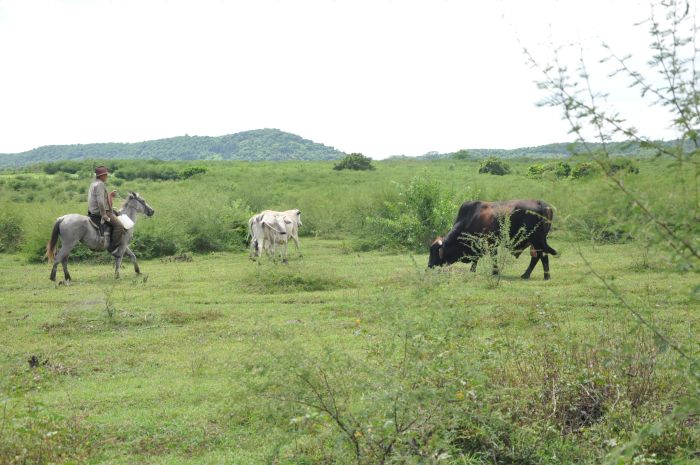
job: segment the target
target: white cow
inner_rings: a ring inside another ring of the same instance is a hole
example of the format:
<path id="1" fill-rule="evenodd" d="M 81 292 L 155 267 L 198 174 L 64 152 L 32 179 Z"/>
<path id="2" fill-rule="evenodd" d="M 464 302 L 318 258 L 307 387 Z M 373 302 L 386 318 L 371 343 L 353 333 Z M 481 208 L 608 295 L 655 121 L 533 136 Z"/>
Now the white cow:
<path id="1" fill-rule="evenodd" d="M 294 240 L 297 251 L 301 257 L 299 238 L 298 237 L 299 226 L 302 226 L 301 217 L 301 212 L 298 208 L 280 212 L 266 210 L 262 213 L 278 214 L 283 216 L 286 228 L 288 239 Z"/>
<path id="2" fill-rule="evenodd" d="M 269 211 L 265 211 L 251 217 L 249 221 L 249 236 L 251 237 L 250 252 L 250 258 L 259 257 L 263 250 L 275 260 L 276 254 L 276 248 L 279 244 L 283 247 L 282 252 L 283 261 L 286 262 L 287 244 L 287 239 L 286 222 L 283 215 L 279 213 Z"/>

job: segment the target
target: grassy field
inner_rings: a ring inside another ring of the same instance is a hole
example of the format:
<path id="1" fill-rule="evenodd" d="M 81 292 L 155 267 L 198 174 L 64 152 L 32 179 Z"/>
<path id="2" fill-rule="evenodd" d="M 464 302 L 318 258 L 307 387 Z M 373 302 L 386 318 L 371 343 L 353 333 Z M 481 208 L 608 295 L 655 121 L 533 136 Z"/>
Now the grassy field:
<path id="1" fill-rule="evenodd" d="M 373 173 L 334 173 L 328 164 L 212 164 L 205 175 L 181 182 L 126 181 L 119 189 L 138 190 L 156 210 L 156 217 L 138 224 L 136 236 L 164 237 L 164 229 L 179 237 L 175 255 L 141 261 L 142 275 L 136 277 L 127 262 L 118 282 L 108 261 L 72 261 L 73 286 L 57 286 L 48 281 L 49 264 L 31 262 L 36 245 L 45 244 L 54 215 L 82 207 L 85 185 L 69 177 L 10 172 L 0 177 L 0 193 L 10 219 L 24 219 L 20 242 L 13 252 L 0 254 L 0 464 L 59 463 L 248 464 L 383 463 L 528 464 L 593 463 L 698 463 L 697 388 L 687 363 L 669 343 L 697 359 L 700 316 L 696 294 L 697 273 L 683 269 L 657 247 L 638 240 L 604 240 L 583 233 L 624 213 L 624 203 L 612 201 L 609 187 L 599 178 L 578 182 L 525 179 L 521 165 L 508 177 L 477 176 L 471 164 L 385 162 Z M 427 249 L 381 248 L 365 251 L 362 214 L 385 213 L 377 206 L 405 198 L 401 188 L 417 175 L 439 180 L 441 173 L 452 173 L 445 199 L 541 197 L 558 207 L 549 243 L 561 253 L 551 260 L 552 280 L 545 282 L 539 266 L 530 281 L 519 280 L 528 258 L 507 262 L 500 279 L 493 278 L 485 261 L 474 274 L 461 264 L 441 270 L 426 270 Z M 207 230 L 183 228 L 182 206 L 202 205 L 194 219 L 216 221 L 213 205 L 227 205 L 230 223 L 265 204 L 274 208 L 299 206 L 303 212 L 302 259 L 290 248 L 290 264 L 252 263 L 237 238 Z M 657 170 L 650 164 L 627 183 L 661 202 L 669 200 L 658 192 Z M 194 239 L 217 241 L 222 251 L 183 254 Z M 609 212 L 599 223 L 578 223 L 595 212 Z M 647 320 L 659 333 L 639 324 L 632 311 Z M 612 294 L 592 270 L 613 288 Z M 271 187 L 253 189 L 263 181 Z"/>

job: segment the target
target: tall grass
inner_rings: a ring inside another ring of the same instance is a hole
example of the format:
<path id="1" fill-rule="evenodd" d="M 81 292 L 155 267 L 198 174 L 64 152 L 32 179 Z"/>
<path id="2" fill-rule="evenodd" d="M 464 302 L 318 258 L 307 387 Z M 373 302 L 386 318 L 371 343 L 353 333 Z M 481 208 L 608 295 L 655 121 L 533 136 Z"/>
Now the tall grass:
<path id="1" fill-rule="evenodd" d="M 645 237 L 644 221 L 628 221 L 639 214 L 627 201 L 613 194 L 612 187 L 599 175 L 579 179 L 547 177 L 535 180 L 526 176 L 530 160 L 512 161 L 513 173 L 503 176 L 479 175 L 477 162 L 425 161 L 407 160 L 378 162 L 376 170 L 363 172 L 333 171 L 331 162 L 277 163 L 214 162 L 204 163 L 206 171 L 185 180 L 109 179 L 123 197 L 129 191 L 137 191 L 157 210 L 154 218 L 138 220 L 133 247 L 140 257 L 148 258 L 185 252 L 233 251 L 245 248 L 247 220 L 253 213 L 266 209 L 284 210 L 299 207 L 303 213 L 302 236 L 352 240 L 356 249 L 425 250 L 431 239 L 448 231 L 462 202 L 475 199 L 496 200 L 519 198 L 539 198 L 555 206 L 553 233 L 595 243 L 624 241 Z M 72 174 L 35 172 L 30 169 L 27 173 L 0 172 L 0 222 L 5 226 L 0 234 L 0 251 L 22 250 L 29 260 L 39 261 L 54 218 L 70 212 L 84 213 L 87 187 L 92 179 L 88 172 Z M 652 161 L 642 161 L 639 174 L 622 174 L 627 184 L 648 195 L 650 204 L 668 204 L 668 222 L 675 223 L 686 221 L 683 215 L 692 202 L 677 186 L 690 183 L 692 179 L 672 179 L 663 173 L 676 171 Z M 188 165 L 173 162 L 161 164 L 174 171 L 186 169 Z M 74 258 L 93 256 L 89 251 L 78 249 Z M 138 173 L 139 162 L 130 162 L 130 172 Z M 652 194 L 660 189 L 667 193 L 663 198 Z"/>

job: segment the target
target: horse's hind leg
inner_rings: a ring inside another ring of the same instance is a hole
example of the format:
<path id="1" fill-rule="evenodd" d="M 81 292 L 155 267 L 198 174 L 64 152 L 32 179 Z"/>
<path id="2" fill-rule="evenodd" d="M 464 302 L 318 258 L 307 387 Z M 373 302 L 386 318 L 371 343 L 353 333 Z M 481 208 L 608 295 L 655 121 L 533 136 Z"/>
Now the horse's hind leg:
<path id="1" fill-rule="evenodd" d="M 58 264 L 61 263 L 63 268 L 64 274 L 65 284 L 69 284 L 71 280 L 67 265 L 68 263 L 68 258 L 71 250 L 75 246 L 76 242 L 64 242 L 59 250 L 54 257 L 54 261 L 50 277 L 50 281 L 55 281 Z"/>
<path id="2" fill-rule="evenodd" d="M 64 278 L 66 282 L 66 283 L 70 283 L 71 279 L 71 277 L 68 270 L 68 256 L 66 255 L 61 262 L 64 274 Z"/>

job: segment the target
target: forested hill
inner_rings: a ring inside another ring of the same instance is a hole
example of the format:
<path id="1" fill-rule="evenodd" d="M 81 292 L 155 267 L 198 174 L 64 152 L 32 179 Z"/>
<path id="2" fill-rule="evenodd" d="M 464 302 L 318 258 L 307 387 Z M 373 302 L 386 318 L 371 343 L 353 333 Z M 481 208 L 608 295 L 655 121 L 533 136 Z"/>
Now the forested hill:
<path id="1" fill-rule="evenodd" d="M 467 149 L 451 153 L 430 152 L 417 158 L 432 159 L 437 159 L 457 157 L 480 158 L 492 156 L 502 158 L 565 158 L 577 153 L 585 153 L 589 150 L 595 151 L 604 149 L 601 143 L 588 143 L 586 147 L 575 143 L 553 143 L 534 147 L 525 147 L 513 149 Z M 650 147 L 644 146 L 637 142 L 611 142 L 605 145 L 607 152 L 612 156 L 649 157 L 656 155 L 656 150 Z M 656 141 L 653 143 L 666 147 L 671 148 L 677 145 L 679 141 Z M 685 150 L 693 150 L 689 143 Z"/>
<path id="2" fill-rule="evenodd" d="M 334 148 L 276 129 L 260 129 L 216 137 L 200 136 L 185 136 L 135 143 L 105 143 L 43 146 L 29 151 L 15 154 L 0 154 L 0 168 L 17 167 L 42 162 L 93 159 L 149 159 L 172 160 L 239 160 L 262 161 L 301 160 L 332 160 L 341 158 L 345 155 Z"/>

